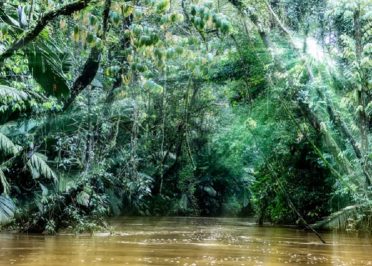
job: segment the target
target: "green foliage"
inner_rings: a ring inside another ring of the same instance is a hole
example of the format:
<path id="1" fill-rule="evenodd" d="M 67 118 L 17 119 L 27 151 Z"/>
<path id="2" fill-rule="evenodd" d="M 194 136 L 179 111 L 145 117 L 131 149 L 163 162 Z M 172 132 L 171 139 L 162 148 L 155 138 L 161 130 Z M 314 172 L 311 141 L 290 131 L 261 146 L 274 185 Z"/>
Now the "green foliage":
<path id="1" fill-rule="evenodd" d="M 0 196 L 0 221 L 12 217 L 15 209 L 7 194 L 18 204 L 14 222 L 23 231 L 54 233 L 65 227 L 75 231 L 94 230 L 105 225 L 104 218 L 109 215 L 216 215 L 235 216 L 256 215 L 259 221 L 299 224 L 298 212 L 309 222 L 314 222 L 334 211 L 349 205 L 364 206 L 352 217 L 358 226 L 369 217 L 365 210 L 370 206 L 371 194 L 366 176 L 371 175 L 371 99 L 369 74 L 371 69 L 370 18 L 365 0 L 345 1 L 213 1 L 113 1 L 106 11 L 101 3 L 91 2 L 88 8 L 47 22 L 47 26 L 35 36 L 30 36 L 40 16 L 61 6 L 60 1 L 35 1 L 27 30 L 19 26 L 13 5 L 22 3 L 2 3 L 0 10 L 0 55 L 6 58 L 0 64 L 0 114 L 0 182 L 4 196 Z M 25 46 L 16 42 L 26 36 L 32 40 Z M 27 16 L 32 7 L 25 4 Z M 9 57 L 6 53 L 7 49 L 14 50 Z"/>
<path id="2" fill-rule="evenodd" d="M 1 133 L 0 134 L 0 152 L 4 153 L 7 155 L 13 155 L 17 153 L 20 149 L 20 147 L 12 142 L 8 137 Z"/>
<path id="3" fill-rule="evenodd" d="M 10 222 L 14 215 L 15 210 L 16 208 L 13 202 L 9 197 L 2 195 L 0 195 L 0 225 L 3 225 Z"/>
<path id="4" fill-rule="evenodd" d="M 0 85 L 0 95 L 2 99 L 1 100 L 8 98 L 9 98 L 15 101 L 22 101 L 27 99 L 28 97 L 28 95 L 24 92 L 8 86 L 2 85 Z"/>
<path id="5" fill-rule="evenodd" d="M 47 95 L 51 95 L 59 97 L 63 96 L 66 97 L 69 93 L 69 85 L 65 73 L 70 69 L 68 54 L 61 51 L 59 47 L 53 42 L 47 39 L 50 38 L 46 36 L 44 40 L 39 40 L 31 46 L 27 48 L 27 53 L 28 65 L 33 77 L 45 91 Z"/>
<path id="6" fill-rule="evenodd" d="M 57 177 L 53 170 L 50 168 L 46 161 L 47 161 L 47 157 L 42 154 L 35 152 L 30 157 L 29 161 L 27 162 L 27 166 L 28 166 L 34 179 L 38 179 L 41 175 L 48 179 L 51 179 L 55 181 L 57 180 Z"/>
<path id="7" fill-rule="evenodd" d="M 0 180 L 3 190 L 3 194 L 7 195 L 9 194 L 10 186 L 2 169 L 0 169 Z"/>

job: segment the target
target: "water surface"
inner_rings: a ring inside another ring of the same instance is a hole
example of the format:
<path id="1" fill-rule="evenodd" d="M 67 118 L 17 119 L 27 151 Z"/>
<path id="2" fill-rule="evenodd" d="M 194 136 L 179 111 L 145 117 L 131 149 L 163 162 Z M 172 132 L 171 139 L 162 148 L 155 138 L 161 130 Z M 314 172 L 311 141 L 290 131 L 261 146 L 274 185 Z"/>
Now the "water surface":
<path id="1" fill-rule="evenodd" d="M 64 235 L 54 236 L 14 234 L 4 233 L 0 234 L 0 265 L 54 266 L 107 265 L 180 265 L 185 266 L 208 265 L 315 265 L 372 265 L 372 238 L 353 234 L 340 234 L 332 233 L 322 234 L 328 244 L 322 244 L 314 234 L 295 229 L 268 227 L 259 227 L 247 219 L 213 218 L 118 218 L 110 222 L 116 232 L 114 235 L 100 234 L 93 236 L 74 236 Z"/>

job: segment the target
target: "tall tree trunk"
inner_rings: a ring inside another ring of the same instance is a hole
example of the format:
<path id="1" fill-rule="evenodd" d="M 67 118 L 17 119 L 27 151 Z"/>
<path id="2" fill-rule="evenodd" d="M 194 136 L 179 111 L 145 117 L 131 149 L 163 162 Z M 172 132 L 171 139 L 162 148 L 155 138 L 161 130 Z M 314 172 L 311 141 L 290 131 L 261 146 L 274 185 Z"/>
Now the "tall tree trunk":
<path id="1" fill-rule="evenodd" d="M 355 51 L 360 79 L 357 90 L 358 100 L 358 110 L 359 126 L 361 137 L 361 147 L 362 151 L 365 155 L 368 151 L 368 129 L 369 123 L 367 115 L 365 111 L 367 106 L 367 102 L 366 99 L 367 97 L 364 85 L 365 83 L 365 76 L 361 67 L 361 61 L 363 49 L 362 40 L 361 24 L 360 11 L 360 7 L 354 12 L 354 31 L 355 47 Z"/>

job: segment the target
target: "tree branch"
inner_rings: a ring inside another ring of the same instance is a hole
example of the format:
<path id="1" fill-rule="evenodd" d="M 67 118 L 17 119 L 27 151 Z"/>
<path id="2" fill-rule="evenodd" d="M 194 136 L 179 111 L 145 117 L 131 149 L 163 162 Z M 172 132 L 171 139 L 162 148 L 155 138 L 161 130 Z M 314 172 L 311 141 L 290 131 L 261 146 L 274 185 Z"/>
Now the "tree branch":
<path id="1" fill-rule="evenodd" d="M 87 86 L 91 84 L 96 75 L 99 68 L 101 55 L 103 49 L 96 46 L 92 48 L 88 58 L 85 63 L 82 71 L 73 84 L 71 90 L 70 97 L 66 101 L 62 110 L 66 110 L 72 104 L 75 99 Z M 108 29 L 108 23 L 109 13 L 111 5 L 111 0 L 106 0 L 104 8 L 102 15 L 103 19 L 103 34 L 100 36 L 104 41 L 106 33 Z"/>
<path id="2" fill-rule="evenodd" d="M 4 60 L 12 56 L 17 50 L 21 49 L 33 41 L 48 24 L 57 17 L 64 15 L 70 15 L 75 12 L 83 9 L 88 6 L 91 0 L 80 0 L 75 2 L 65 5 L 58 9 L 48 12 L 41 17 L 36 24 L 33 29 L 29 30 L 24 36 L 14 42 L 5 52 L 0 55 L 0 65 L 3 65 Z"/>
<path id="3" fill-rule="evenodd" d="M 99 67 L 101 54 L 101 50 L 96 47 L 93 47 L 87 60 L 85 63 L 82 71 L 73 84 L 73 85 L 70 91 L 70 96 L 65 102 L 63 110 L 66 110 L 72 103 L 82 90 L 88 86 L 93 80 L 97 72 Z"/>

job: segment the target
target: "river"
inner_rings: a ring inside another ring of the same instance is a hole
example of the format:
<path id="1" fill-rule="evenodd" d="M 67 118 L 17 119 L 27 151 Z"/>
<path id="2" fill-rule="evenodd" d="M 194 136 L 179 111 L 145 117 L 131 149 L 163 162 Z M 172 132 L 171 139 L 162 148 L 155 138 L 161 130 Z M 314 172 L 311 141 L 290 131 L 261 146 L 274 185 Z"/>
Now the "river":
<path id="1" fill-rule="evenodd" d="M 93 236 L 83 235 L 62 235 L 52 236 L 0 233 L 0 265 L 55 266 L 105 265 L 113 266 L 132 265 L 178 265 L 185 266 L 208 265 L 270 265 L 372 265 L 372 238 L 367 236 L 359 236 L 355 234 L 326 233 L 322 235 L 328 244 L 322 244 L 314 234 L 300 230 L 276 227 L 259 227 L 248 219 L 222 218 L 130 218 L 119 218 L 109 221 L 115 233 L 111 235 L 105 234 L 97 234 Z"/>

